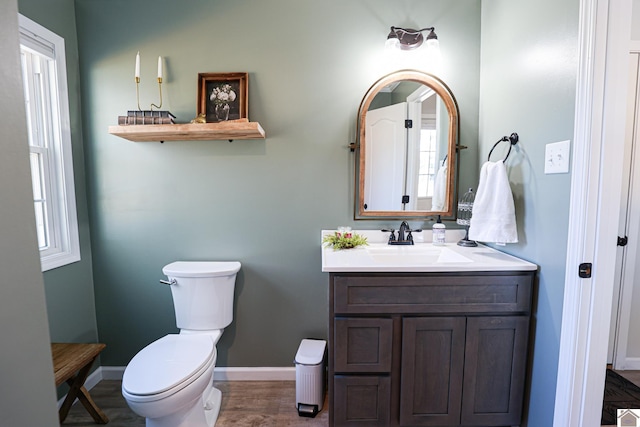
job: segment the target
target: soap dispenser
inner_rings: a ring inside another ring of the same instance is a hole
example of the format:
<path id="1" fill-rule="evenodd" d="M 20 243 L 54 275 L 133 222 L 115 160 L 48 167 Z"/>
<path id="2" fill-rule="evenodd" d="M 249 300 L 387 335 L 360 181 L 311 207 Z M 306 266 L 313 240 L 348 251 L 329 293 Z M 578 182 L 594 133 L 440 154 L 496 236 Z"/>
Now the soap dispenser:
<path id="1" fill-rule="evenodd" d="M 445 238 L 446 226 L 442 223 L 440 214 L 438 216 L 437 221 L 432 227 L 432 243 L 437 246 L 441 246 L 445 244 Z"/>

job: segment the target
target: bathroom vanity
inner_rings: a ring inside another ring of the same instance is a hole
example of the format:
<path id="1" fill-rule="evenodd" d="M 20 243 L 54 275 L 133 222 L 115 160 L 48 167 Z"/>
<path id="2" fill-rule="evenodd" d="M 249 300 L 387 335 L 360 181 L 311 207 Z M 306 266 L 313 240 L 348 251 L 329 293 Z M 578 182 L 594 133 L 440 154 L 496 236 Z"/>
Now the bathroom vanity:
<path id="1" fill-rule="evenodd" d="M 411 246 L 388 246 L 378 230 L 369 246 L 339 251 L 324 247 L 322 251 L 322 270 L 329 273 L 329 398 L 330 426 L 515 426 L 521 424 L 527 360 L 533 285 L 537 266 L 482 245 L 474 248 L 456 246 L 455 240 L 441 247 L 421 242 Z"/>

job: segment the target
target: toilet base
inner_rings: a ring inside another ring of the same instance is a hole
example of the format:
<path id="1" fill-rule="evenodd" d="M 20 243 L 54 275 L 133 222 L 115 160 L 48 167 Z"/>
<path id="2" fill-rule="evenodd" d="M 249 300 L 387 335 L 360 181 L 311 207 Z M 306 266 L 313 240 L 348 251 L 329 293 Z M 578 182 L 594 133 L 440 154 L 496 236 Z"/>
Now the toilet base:
<path id="1" fill-rule="evenodd" d="M 214 427 L 217 420 L 221 406 L 221 401 L 222 395 L 221 391 L 214 387 L 210 387 L 209 396 L 205 400 L 204 406 L 207 425 L 208 426 Z"/>
<path id="2" fill-rule="evenodd" d="M 214 427 L 218 417 L 221 405 L 222 392 L 214 387 L 210 387 L 207 398 L 199 401 L 186 413 L 181 411 L 175 414 L 156 419 L 146 418 L 146 427 Z"/>

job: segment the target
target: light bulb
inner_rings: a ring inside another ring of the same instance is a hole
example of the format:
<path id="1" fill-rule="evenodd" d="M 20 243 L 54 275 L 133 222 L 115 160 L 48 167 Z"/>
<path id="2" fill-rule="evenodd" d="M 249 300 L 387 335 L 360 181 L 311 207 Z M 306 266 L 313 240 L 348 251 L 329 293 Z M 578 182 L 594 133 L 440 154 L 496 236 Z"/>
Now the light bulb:
<path id="1" fill-rule="evenodd" d="M 392 37 L 387 39 L 385 43 L 385 49 L 388 51 L 395 51 L 399 49 L 400 47 L 400 43 L 397 37 Z"/>
<path id="2" fill-rule="evenodd" d="M 437 38 L 426 39 L 426 51 L 425 55 L 428 66 L 430 72 L 437 74 L 440 72 L 442 59 L 441 58 L 441 54 Z"/>
<path id="3" fill-rule="evenodd" d="M 437 38 L 433 38 L 429 39 L 429 37 L 426 41 L 427 56 L 428 55 L 439 54 L 440 50 L 439 46 L 439 42 Z"/>

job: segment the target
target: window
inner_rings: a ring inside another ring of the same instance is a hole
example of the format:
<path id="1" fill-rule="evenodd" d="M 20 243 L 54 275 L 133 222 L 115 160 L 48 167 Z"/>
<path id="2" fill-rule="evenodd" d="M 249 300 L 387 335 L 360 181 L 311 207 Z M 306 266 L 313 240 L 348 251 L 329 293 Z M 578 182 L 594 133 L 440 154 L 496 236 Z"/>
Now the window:
<path id="1" fill-rule="evenodd" d="M 41 258 L 42 272 L 80 260 L 79 244 L 75 200 L 65 57 L 64 42 L 62 38 L 27 18 L 19 14 L 21 56 L 30 156 L 37 235 Z"/>
<path id="2" fill-rule="evenodd" d="M 433 197 L 435 176 L 437 171 L 435 166 L 439 166 L 436 159 L 436 129 L 425 129 L 421 129 L 420 150 L 419 184 L 418 187 L 418 198 Z"/>

